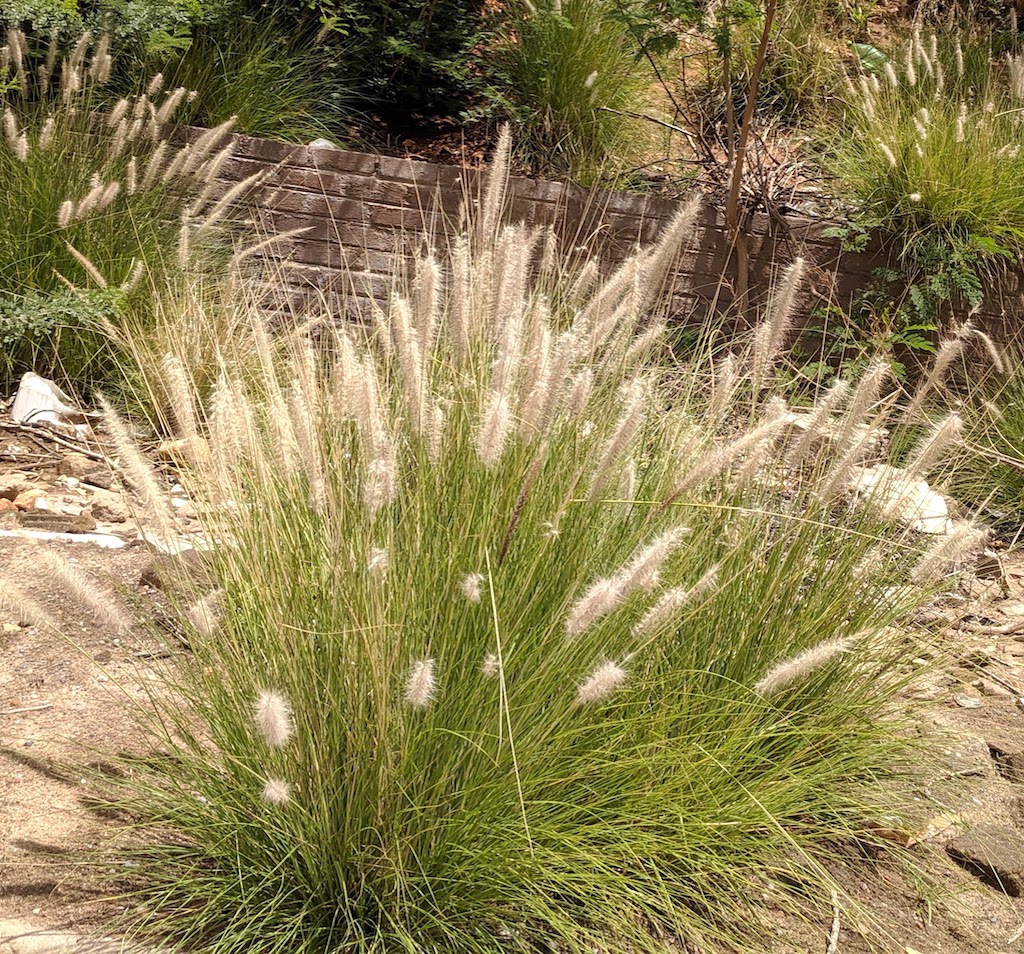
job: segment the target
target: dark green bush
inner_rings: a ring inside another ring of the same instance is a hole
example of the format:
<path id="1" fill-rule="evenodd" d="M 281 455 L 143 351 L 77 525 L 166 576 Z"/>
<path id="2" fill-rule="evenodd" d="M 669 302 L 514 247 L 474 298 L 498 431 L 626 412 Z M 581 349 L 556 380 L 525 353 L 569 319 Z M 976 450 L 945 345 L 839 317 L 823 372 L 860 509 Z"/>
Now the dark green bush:
<path id="1" fill-rule="evenodd" d="M 125 301 L 125 294 L 110 290 L 81 290 L 64 288 L 49 294 L 38 292 L 0 297 L 0 390 L 9 390 L 23 371 L 31 369 L 47 377 L 57 376 L 71 380 L 85 380 L 96 375 L 111 357 L 110 341 L 102 329 L 103 322 L 115 322 Z"/>
<path id="2" fill-rule="evenodd" d="M 456 116 L 481 95 L 486 83 L 476 56 L 490 40 L 491 17 L 483 0 L 286 0 L 276 8 L 284 23 L 299 32 L 321 29 L 318 42 L 340 87 L 352 87 L 362 108 L 408 121 L 410 117 Z"/>

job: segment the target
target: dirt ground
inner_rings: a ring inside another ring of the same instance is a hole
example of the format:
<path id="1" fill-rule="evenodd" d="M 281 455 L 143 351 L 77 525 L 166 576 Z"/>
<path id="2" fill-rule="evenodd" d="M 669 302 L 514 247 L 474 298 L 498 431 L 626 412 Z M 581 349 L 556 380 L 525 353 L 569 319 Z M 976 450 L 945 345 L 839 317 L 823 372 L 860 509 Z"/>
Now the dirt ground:
<path id="1" fill-rule="evenodd" d="M 20 621 L 15 611 L 0 609 L 0 952 L 59 951 L 78 937 L 94 935 L 118 908 L 76 868 L 74 851 L 109 839 L 113 828 L 83 808 L 81 781 L 68 766 L 90 760 L 90 753 L 133 747 L 139 743 L 121 694 L 143 701 L 158 677 L 157 640 L 139 626 L 126 635 L 94 617 L 40 571 L 38 546 L 57 548 L 88 576 L 107 581 L 125 610 L 144 619 L 160 609 L 161 595 L 152 578 L 153 552 L 141 538 L 109 470 L 38 434 L 15 431 L 0 418 L 0 568 L 59 625 L 66 638 Z M 834 875 L 854 902 L 839 909 L 838 922 L 803 923 L 779 914 L 769 894 L 763 900 L 763 914 L 777 936 L 777 952 L 849 954 L 880 950 L 911 954 L 989 954 L 1024 951 L 1024 896 L 1024 857 L 1024 554 L 1009 553 L 921 617 L 920 674 L 911 691 L 921 704 L 920 732 L 939 743 L 942 762 L 920 782 L 913 811 L 893 823 L 893 846 L 908 855 L 922 874 L 913 877 L 901 866 L 856 855 L 835 866 Z M 17 946 L 28 930 L 56 931 L 61 946 Z M 57 534 L 52 540 L 29 539 L 26 535 Z"/>

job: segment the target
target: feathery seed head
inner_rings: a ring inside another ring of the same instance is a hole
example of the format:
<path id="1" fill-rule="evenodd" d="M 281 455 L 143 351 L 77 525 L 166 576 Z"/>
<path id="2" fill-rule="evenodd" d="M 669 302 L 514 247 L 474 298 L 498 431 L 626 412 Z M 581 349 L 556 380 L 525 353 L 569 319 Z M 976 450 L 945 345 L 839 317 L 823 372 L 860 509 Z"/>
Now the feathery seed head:
<path id="1" fill-rule="evenodd" d="M 280 805 L 289 801 L 291 796 L 291 785 L 287 782 L 277 778 L 272 777 L 267 779 L 261 793 L 261 798 L 269 804 L 276 805 Z"/>
<path id="2" fill-rule="evenodd" d="M 636 589 L 651 589 L 657 585 L 660 579 L 660 571 L 666 561 L 681 544 L 683 536 L 690 532 L 690 528 L 678 527 L 661 534 L 648 545 L 638 548 L 630 560 L 620 573 L 619 577 L 624 595 L 628 595 Z"/>
<path id="3" fill-rule="evenodd" d="M 283 747 L 295 735 L 290 704 L 281 694 L 271 691 L 262 691 L 256 702 L 254 716 L 255 725 L 269 746 L 277 748 Z"/>
<path id="4" fill-rule="evenodd" d="M 565 623 L 566 635 L 571 638 L 580 635 L 595 621 L 618 607 L 626 597 L 621 576 L 599 579 L 588 588 L 573 606 Z"/>
<path id="5" fill-rule="evenodd" d="M 374 576 L 382 577 L 387 574 L 389 567 L 389 558 L 388 551 L 382 548 L 374 547 L 369 550 L 367 564 L 367 568 L 370 574 Z"/>
<path id="6" fill-rule="evenodd" d="M 480 573 L 469 573 L 462 581 L 460 585 L 461 591 L 466 598 L 474 603 L 479 603 L 481 599 L 481 584 L 485 581 L 486 577 Z"/>
<path id="7" fill-rule="evenodd" d="M 935 423 L 912 453 L 905 466 L 908 471 L 916 477 L 923 478 L 949 447 L 959 439 L 963 430 L 963 421 L 959 415 L 953 413 Z"/>
<path id="8" fill-rule="evenodd" d="M 754 691 L 760 695 L 769 696 L 805 679 L 841 654 L 849 651 L 855 641 L 851 637 L 825 641 L 775 665 L 767 673 L 754 687 Z"/>
<path id="9" fill-rule="evenodd" d="M 498 657 L 492 653 L 488 653 L 485 657 L 481 665 L 481 671 L 484 676 L 490 678 L 496 676 L 500 669 L 500 663 Z"/>
<path id="10" fill-rule="evenodd" d="M 188 610 L 186 615 L 189 623 L 202 637 L 209 637 L 215 634 L 219 626 L 223 610 L 224 590 L 218 589 L 197 600 Z"/>
<path id="11" fill-rule="evenodd" d="M 684 587 L 676 587 L 665 591 L 638 622 L 633 627 L 632 634 L 635 638 L 653 634 L 676 616 L 690 598 L 690 594 Z"/>
<path id="12" fill-rule="evenodd" d="M 504 453 L 513 423 L 511 406 L 508 396 L 498 391 L 491 391 L 483 416 L 477 438 L 477 449 L 480 459 L 486 467 L 490 468 L 496 465 Z"/>
<path id="13" fill-rule="evenodd" d="M 435 659 L 428 658 L 414 662 L 407 680 L 405 691 L 405 700 L 411 707 L 421 710 L 425 709 L 430 705 L 436 694 Z"/>
<path id="14" fill-rule="evenodd" d="M 983 548 L 988 538 L 988 531 L 966 521 L 958 525 L 951 534 L 940 536 L 923 555 L 911 572 L 910 576 L 913 583 L 924 586 L 938 583 L 946 571 L 952 566 Z"/>
<path id="15" fill-rule="evenodd" d="M 577 696 L 577 704 L 582 705 L 593 704 L 607 699 L 627 678 L 627 671 L 609 659 L 596 666 L 584 682 L 578 687 Z"/>

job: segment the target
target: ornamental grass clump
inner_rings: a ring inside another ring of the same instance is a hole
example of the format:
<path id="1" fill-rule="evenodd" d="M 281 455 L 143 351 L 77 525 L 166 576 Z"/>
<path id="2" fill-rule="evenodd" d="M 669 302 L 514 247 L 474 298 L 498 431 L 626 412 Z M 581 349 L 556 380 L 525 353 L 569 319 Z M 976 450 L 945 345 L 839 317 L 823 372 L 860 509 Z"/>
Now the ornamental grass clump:
<path id="1" fill-rule="evenodd" d="M 109 804 L 133 819 L 116 857 L 131 862 L 129 927 L 197 952 L 484 951 L 539 948 L 660 951 L 668 938 L 741 947 L 760 926 L 749 901 L 776 884 L 781 904 L 831 906 L 830 879 L 819 863 L 845 838 L 871 836 L 873 784 L 890 776 L 900 742 L 892 702 L 907 654 L 886 631 L 920 591 L 907 582 L 925 547 L 844 496 L 819 492 L 849 450 L 828 437 L 879 424 L 886 409 L 830 396 L 818 437 L 833 449 L 791 468 L 782 450 L 796 439 L 772 389 L 765 333 L 732 357 L 738 382 L 715 427 L 704 413 L 704 367 L 664 370 L 648 360 L 663 323 L 657 295 L 678 248 L 687 241 L 697 206 L 687 206 L 659 240 L 599 282 L 577 280 L 544 231 L 502 223 L 507 135 L 473 229 L 427 251 L 368 327 L 332 322 L 272 338 L 258 309 L 240 298 L 249 338 L 226 343 L 213 387 L 189 392 L 174 421 L 185 444 L 180 479 L 196 501 L 209 542 L 204 583 L 175 592 L 191 654 L 175 654 L 167 684 L 136 712 L 162 756 L 131 761 L 131 772 L 105 782 Z M 929 586 L 965 548 L 925 555 Z M 197 618 L 189 609 L 213 592 L 216 612 Z M 798 870 L 808 877 L 798 895 L 782 887 Z M 173 360 L 150 369 L 161 391 Z"/>
<path id="2" fill-rule="evenodd" d="M 862 224 L 896 236 L 910 265 L 936 274 L 934 293 L 938 298 L 965 297 L 973 306 L 984 296 L 976 266 L 991 267 L 1024 249 L 1024 161 L 1021 120 L 1021 58 L 1017 53 L 997 60 L 985 35 L 956 34 L 944 39 L 917 28 L 882 67 L 849 78 L 846 123 L 827 152 L 827 165 L 856 206 Z"/>
<path id="3" fill-rule="evenodd" d="M 180 270 L 204 260 L 232 202 L 254 184 L 250 179 L 227 199 L 217 179 L 230 153 L 230 121 L 187 142 L 173 139 L 174 123 L 190 93 L 183 87 L 167 89 L 160 73 L 135 93 L 120 98 L 109 88 L 113 67 L 108 36 L 84 34 L 69 52 L 61 54 L 56 44 L 37 50 L 19 30 L 11 29 L 0 49 L 0 216 L 0 385 L 26 370 L 62 375 L 73 384 L 113 382 L 120 371 L 110 355 L 111 339 L 100 329 L 106 322 L 118 327 L 129 310 L 143 326 L 150 322 L 152 289 L 172 283 Z"/>

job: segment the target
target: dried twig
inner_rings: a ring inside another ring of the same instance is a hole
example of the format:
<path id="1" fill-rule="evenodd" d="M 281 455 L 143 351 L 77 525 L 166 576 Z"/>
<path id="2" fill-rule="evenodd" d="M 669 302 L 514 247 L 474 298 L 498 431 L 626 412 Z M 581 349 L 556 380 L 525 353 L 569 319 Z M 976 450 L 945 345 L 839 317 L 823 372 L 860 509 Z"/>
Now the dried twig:
<path id="1" fill-rule="evenodd" d="M 91 450 L 80 444 L 63 437 L 46 427 L 21 424 L 10 422 L 0 422 L 0 428 L 18 433 L 22 433 L 34 438 L 42 438 L 66 447 L 91 459 L 105 463 L 114 468 L 114 462 L 104 455 Z"/>
<path id="2" fill-rule="evenodd" d="M 52 708 L 54 704 L 53 702 L 46 702 L 35 705 L 11 708 L 0 711 L 0 715 L 9 715 L 46 710 Z"/>
<path id="3" fill-rule="evenodd" d="M 831 926 L 825 950 L 825 954 L 836 954 L 841 930 L 839 899 L 837 892 L 833 889 L 831 895 L 832 899 L 833 917 Z"/>

